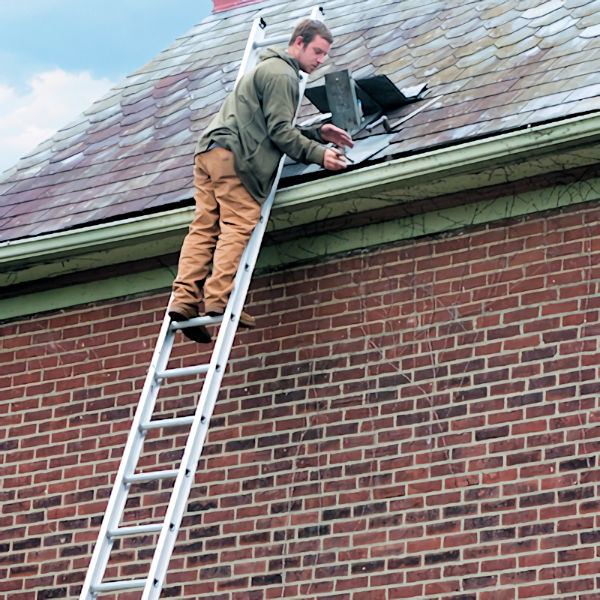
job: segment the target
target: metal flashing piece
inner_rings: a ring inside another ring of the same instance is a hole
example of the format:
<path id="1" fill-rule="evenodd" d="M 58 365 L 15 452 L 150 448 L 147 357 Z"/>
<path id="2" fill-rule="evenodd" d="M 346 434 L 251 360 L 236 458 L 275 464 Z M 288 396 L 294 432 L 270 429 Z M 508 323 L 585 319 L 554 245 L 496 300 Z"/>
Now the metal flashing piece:
<path id="1" fill-rule="evenodd" d="M 390 134 L 374 135 L 366 138 L 355 140 L 354 146 L 345 150 L 345 155 L 349 163 L 356 165 L 365 161 L 375 155 L 380 153 L 389 146 L 391 140 L 395 137 L 395 133 Z M 306 164 L 293 162 L 285 165 L 285 178 L 305 175 L 323 170 L 323 167 L 317 164 Z"/>
<path id="2" fill-rule="evenodd" d="M 350 69 L 325 74 L 325 83 L 327 102 L 330 107 L 332 116 L 332 123 L 338 127 L 346 131 L 355 131 L 360 128 L 363 120 L 362 102 L 358 100 L 356 92 L 356 85 L 351 75 Z"/>

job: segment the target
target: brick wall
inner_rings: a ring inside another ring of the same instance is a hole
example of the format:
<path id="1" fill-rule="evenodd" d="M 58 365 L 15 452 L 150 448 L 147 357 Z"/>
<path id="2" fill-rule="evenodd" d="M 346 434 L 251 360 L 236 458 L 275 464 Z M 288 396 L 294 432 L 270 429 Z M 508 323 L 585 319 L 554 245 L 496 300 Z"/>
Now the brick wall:
<path id="1" fill-rule="evenodd" d="M 600 518 L 598 501 L 600 426 L 598 366 L 600 218 L 599 206 L 581 206 L 558 214 L 542 215 L 374 250 L 255 279 L 249 304 L 261 327 L 238 336 L 176 549 L 164 596 L 185 600 L 263 600 L 275 598 L 357 600 L 424 598 L 433 600 L 596 599 L 600 596 Z M 165 294 L 112 302 L 2 325 L 1 428 L 0 599 L 77 598 L 162 315 Z M 154 482 L 135 491 L 127 505 L 127 522 L 147 522 L 160 516 L 167 493 Z M 149 555 L 147 538 L 120 544 L 109 569 L 112 575 L 137 574 Z M 180 382 L 166 387 L 158 409 L 164 417 L 190 413 L 198 384 Z M 142 460 L 143 466 L 174 464 L 182 432 L 155 436 Z M 205 360 L 194 343 L 178 340 L 173 367 Z M 130 592 L 119 597 L 129 600 L 140 596 Z"/>

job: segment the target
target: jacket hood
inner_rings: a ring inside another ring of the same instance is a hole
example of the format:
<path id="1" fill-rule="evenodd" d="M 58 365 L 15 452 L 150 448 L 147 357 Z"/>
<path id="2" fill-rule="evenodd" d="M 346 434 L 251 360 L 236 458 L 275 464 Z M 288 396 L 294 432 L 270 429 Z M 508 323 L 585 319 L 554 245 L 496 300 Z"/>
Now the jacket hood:
<path id="1" fill-rule="evenodd" d="M 279 58 L 283 60 L 289 64 L 298 73 L 300 70 L 300 66 L 297 60 L 290 55 L 286 50 L 280 48 L 274 47 L 268 47 L 264 53 L 260 57 L 260 62 L 273 58 Z"/>

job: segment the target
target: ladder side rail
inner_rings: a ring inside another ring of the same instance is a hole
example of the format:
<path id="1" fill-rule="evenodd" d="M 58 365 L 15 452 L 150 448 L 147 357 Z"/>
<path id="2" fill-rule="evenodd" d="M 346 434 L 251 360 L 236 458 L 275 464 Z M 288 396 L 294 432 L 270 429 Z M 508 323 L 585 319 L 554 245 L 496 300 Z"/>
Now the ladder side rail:
<path id="1" fill-rule="evenodd" d="M 234 86 L 238 83 L 239 79 L 256 64 L 256 43 L 264 41 L 264 33 L 265 23 L 261 17 L 257 17 L 253 21 L 251 29 L 237 75 Z"/>
<path id="2" fill-rule="evenodd" d="M 166 514 L 163 526 L 150 568 L 150 572 L 141 600 L 158 600 L 160 595 L 172 553 L 194 479 L 196 469 L 204 443 L 238 324 L 268 221 L 285 161 L 287 155 L 282 155 L 271 190 L 261 210 L 261 217 L 251 236 L 242 256 L 236 275 L 233 289 L 225 311 L 205 381 L 202 389 L 194 419 Z M 292 123 L 296 124 L 308 78 L 302 73 L 299 83 L 299 102 Z M 323 10 L 319 7 L 314 7 L 310 18 L 315 19 Z"/>
<path id="3" fill-rule="evenodd" d="M 164 369 L 168 360 L 174 339 L 174 331 L 170 331 L 170 319 L 166 313 L 161 327 L 156 346 L 149 367 L 141 394 L 140 399 L 128 437 L 97 539 L 80 595 L 80 600 L 93 600 L 97 595 L 95 591 L 101 583 L 108 563 L 113 543 L 108 531 L 116 529 L 119 523 L 126 503 L 128 485 L 125 478 L 132 475 L 141 453 L 144 435 L 139 428 L 141 424 L 148 421 L 153 411 L 160 385 L 155 376 L 157 371 Z"/>

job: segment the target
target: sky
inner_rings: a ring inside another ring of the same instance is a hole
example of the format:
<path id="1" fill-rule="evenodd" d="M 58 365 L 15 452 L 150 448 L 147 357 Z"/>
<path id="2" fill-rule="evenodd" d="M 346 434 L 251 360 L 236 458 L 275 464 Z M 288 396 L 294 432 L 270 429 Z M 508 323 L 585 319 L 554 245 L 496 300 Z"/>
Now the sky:
<path id="1" fill-rule="evenodd" d="M 75 118 L 126 76 L 141 67 L 212 12 L 212 0 L 0 0 L 0 172 L 12 167 L 18 160 Z"/>

